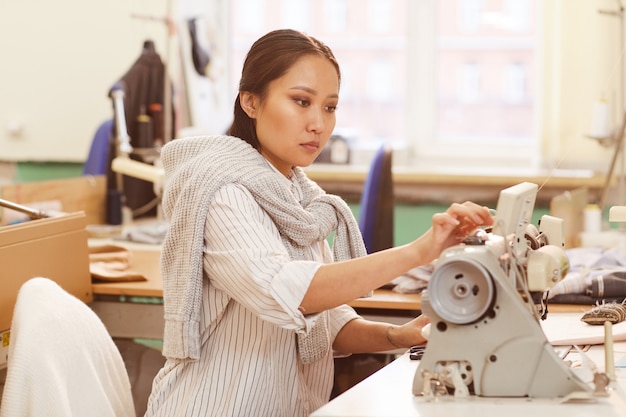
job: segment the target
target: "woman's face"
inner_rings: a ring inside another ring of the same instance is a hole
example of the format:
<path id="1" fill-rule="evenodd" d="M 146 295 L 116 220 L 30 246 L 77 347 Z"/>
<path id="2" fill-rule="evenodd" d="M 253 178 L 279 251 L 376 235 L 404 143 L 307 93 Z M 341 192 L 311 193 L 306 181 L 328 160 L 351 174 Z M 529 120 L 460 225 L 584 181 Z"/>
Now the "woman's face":
<path id="1" fill-rule="evenodd" d="M 326 58 L 315 55 L 305 55 L 296 61 L 286 74 L 270 83 L 265 100 L 261 101 L 259 97 L 242 91 L 241 99 L 242 107 L 251 118 L 255 119 L 256 131 L 260 145 L 260 153 L 282 173 L 288 176 L 293 166 L 309 166 L 321 152 L 333 131 L 336 122 L 335 111 L 338 101 L 339 81 L 336 69 Z"/>

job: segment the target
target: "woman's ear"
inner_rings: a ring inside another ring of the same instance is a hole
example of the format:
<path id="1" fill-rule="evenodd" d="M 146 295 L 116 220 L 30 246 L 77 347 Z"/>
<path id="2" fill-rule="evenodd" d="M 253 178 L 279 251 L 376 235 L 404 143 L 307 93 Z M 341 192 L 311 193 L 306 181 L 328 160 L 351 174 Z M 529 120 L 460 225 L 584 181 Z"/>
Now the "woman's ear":
<path id="1" fill-rule="evenodd" d="M 239 92 L 240 104 L 244 111 L 251 119 L 255 119 L 257 110 L 258 103 L 257 96 L 249 92 Z"/>

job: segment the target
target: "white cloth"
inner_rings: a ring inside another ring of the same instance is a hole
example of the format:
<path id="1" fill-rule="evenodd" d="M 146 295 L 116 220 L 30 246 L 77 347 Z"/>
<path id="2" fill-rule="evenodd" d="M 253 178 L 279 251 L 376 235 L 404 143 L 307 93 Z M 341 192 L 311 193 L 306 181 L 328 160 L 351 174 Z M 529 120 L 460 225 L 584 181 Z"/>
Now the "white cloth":
<path id="1" fill-rule="evenodd" d="M 226 184 L 238 184 L 245 187 L 277 226 L 280 236 L 292 259 L 305 259 L 307 246 L 324 240 L 336 230 L 333 248 L 336 261 L 363 256 L 366 252 L 356 221 L 346 203 L 339 197 L 326 194 L 297 167 L 292 170 L 293 180 L 301 187 L 302 199 L 298 202 L 285 184 L 285 177 L 268 167 L 268 163 L 258 151 L 241 139 L 228 136 L 210 136 L 179 139 L 167 143 L 160 152 L 165 174 L 165 187 L 163 197 L 163 210 L 169 224 L 163 247 L 161 262 L 164 291 L 165 324 L 163 353 L 167 358 L 194 359 L 200 358 L 200 321 L 203 278 L 202 255 L 204 225 L 209 205 L 217 190 Z M 305 329 L 304 336 L 313 338 L 307 343 L 299 336 L 302 361 L 309 363 L 321 358 L 328 343 L 327 331 L 323 329 L 316 331 Z"/>
<path id="2" fill-rule="evenodd" d="M 390 282 L 393 287 L 393 291 L 401 293 L 419 293 L 428 287 L 428 284 L 434 270 L 434 262 L 432 262 L 427 265 L 416 267 L 397 277 Z"/>
<path id="3" fill-rule="evenodd" d="M 300 362 L 293 332 L 297 327 L 310 326 L 314 317 L 301 315 L 298 306 L 318 267 L 324 262 L 332 262 L 332 255 L 325 240 L 307 247 L 307 260 L 291 261 L 273 221 L 245 187 L 229 184 L 217 191 L 209 207 L 205 225 L 206 244 L 203 267 L 212 280 L 204 280 L 200 328 L 202 329 L 201 357 L 195 361 L 170 359 L 155 379 L 146 417 L 205 417 L 209 416 L 304 417 L 328 401 L 333 383 L 333 352 L 329 352 L 320 360 L 306 366 Z M 316 319 L 326 319 L 331 343 L 344 324 L 358 316 L 349 306 L 341 306 Z M 299 195 L 297 184 L 293 184 L 294 195 Z"/>
<path id="4" fill-rule="evenodd" d="M 2 417 L 46 416 L 81 417 L 86 416 L 119 417 L 135 415 L 130 383 L 122 358 L 102 322 L 92 310 L 80 300 L 63 290 L 59 285 L 47 278 L 33 278 L 22 285 L 15 305 L 10 336 L 7 376 L 0 411 Z"/>

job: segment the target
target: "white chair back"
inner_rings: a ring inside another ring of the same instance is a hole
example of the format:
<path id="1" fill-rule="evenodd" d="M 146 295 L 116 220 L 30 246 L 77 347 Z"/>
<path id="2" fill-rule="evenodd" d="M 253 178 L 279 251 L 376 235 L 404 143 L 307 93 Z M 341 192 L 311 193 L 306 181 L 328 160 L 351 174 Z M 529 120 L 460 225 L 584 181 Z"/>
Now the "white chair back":
<path id="1" fill-rule="evenodd" d="M 122 357 L 99 317 L 82 301 L 65 291 L 53 281 L 47 278 L 32 278 L 23 284 L 18 294 L 13 315 L 9 346 L 7 375 L 0 410 L 0 417 L 27 416 L 116 416 L 135 416 L 131 387 Z"/>

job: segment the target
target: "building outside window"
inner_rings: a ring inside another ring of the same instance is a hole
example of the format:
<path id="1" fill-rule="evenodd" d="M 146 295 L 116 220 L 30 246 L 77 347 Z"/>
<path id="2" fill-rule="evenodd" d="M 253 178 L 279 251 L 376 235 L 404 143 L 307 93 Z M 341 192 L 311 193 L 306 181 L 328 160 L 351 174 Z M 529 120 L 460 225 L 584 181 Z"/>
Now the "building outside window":
<path id="1" fill-rule="evenodd" d="M 390 143 L 410 158 L 451 158 L 476 154 L 485 155 L 486 147 L 495 155 L 514 144 L 517 156 L 531 156 L 536 151 L 537 135 L 536 121 L 537 107 L 537 42 L 538 12 L 535 0 L 230 0 L 231 32 L 230 79 L 238 81 L 245 54 L 254 40 L 272 29 L 289 28 L 303 30 L 328 44 L 334 50 L 342 69 L 342 82 L 337 118 L 337 131 L 349 135 L 355 148 L 374 149 L 383 141 Z"/>

